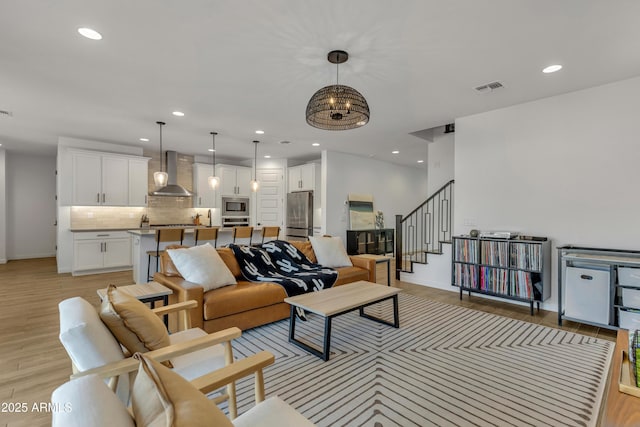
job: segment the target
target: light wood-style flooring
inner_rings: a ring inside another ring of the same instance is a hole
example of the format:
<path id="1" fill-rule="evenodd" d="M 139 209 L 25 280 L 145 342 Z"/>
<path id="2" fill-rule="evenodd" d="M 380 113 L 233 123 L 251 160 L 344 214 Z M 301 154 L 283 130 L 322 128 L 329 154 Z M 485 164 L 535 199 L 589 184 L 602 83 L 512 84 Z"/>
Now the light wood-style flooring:
<path id="1" fill-rule="evenodd" d="M 16 413 L 0 412 L 0 427 L 33 427 L 50 425 L 51 414 L 44 412 L 32 412 L 34 403 L 49 402 L 51 393 L 55 388 L 67 380 L 71 372 L 71 364 L 58 338 L 58 303 L 64 299 L 75 296 L 81 296 L 97 306 L 99 302 L 96 290 L 109 284 L 124 285 L 133 283 L 131 271 L 74 277 L 69 274 L 57 274 L 55 258 L 13 261 L 0 266 L 0 403 L 26 403 L 29 409 L 28 413 Z M 458 293 L 396 281 L 392 279 L 392 284 L 411 294 L 447 303 L 541 324 L 552 327 L 557 327 L 556 313 L 542 310 L 533 316 L 529 316 L 529 308 L 502 302 L 485 300 L 477 296 L 465 296 L 461 302 Z M 615 341 L 615 332 L 565 321 L 564 329 Z M 378 270 L 379 283 L 386 284 L 386 265 L 380 263 Z"/>

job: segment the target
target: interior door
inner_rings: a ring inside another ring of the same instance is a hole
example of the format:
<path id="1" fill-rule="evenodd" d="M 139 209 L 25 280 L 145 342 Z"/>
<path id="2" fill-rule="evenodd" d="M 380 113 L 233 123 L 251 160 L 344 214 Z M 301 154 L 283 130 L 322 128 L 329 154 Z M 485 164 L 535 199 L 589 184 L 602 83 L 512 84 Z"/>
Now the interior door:
<path id="1" fill-rule="evenodd" d="M 257 174 L 260 185 L 256 198 L 256 226 L 280 226 L 283 230 L 284 222 L 284 188 L 283 169 L 258 169 Z"/>

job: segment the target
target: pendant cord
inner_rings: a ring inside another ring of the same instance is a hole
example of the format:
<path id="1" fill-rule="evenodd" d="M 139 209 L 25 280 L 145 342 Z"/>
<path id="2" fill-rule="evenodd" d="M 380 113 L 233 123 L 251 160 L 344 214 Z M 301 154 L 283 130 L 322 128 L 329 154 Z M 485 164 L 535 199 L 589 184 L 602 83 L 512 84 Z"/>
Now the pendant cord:
<path id="1" fill-rule="evenodd" d="M 257 180 L 257 147 L 258 141 L 254 141 L 254 180 L 258 181 Z"/>
<path id="2" fill-rule="evenodd" d="M 212 136 L 212 141 L 213 159 L 212 167 L 213 165 L 213 176 L 215 176 L 215 170 L 216 156 L 215 139 L 215 135 L 217 135 L 217 132 L 211 132 Z"/>
<path id="3" fill-rule="evenodd" d="M 160 129 L 160 136 L 159 140 L 160 144 L 160 172 L 163 172 L 163 168 L 162 149 L 162 126 L 166 123 L 162 122 L 155 122 L 159 125 Z"/>

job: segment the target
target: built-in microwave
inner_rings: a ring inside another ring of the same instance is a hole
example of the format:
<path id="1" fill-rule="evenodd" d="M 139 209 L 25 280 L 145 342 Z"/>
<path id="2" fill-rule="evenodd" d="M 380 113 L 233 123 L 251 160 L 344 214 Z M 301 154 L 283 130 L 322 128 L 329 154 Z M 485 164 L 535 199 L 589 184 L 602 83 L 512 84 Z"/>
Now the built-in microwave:
<path id="1" fill-rule="evenodd" d="M 249 198 L 242 198 L 222 197 L 222 209 L 221 216 L 250 216 L 249 207 Z"/>

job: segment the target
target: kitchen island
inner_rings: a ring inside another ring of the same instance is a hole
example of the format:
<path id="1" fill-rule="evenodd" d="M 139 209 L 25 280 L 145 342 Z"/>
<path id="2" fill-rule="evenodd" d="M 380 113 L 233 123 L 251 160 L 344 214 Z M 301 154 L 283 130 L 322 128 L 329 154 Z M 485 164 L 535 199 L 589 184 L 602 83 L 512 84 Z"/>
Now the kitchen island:
<path id="1" fill-rule="evenodd" d="M 147 251 L 156 251 L 157 245 L 155 241 L 155 227 L 147 229 L 131 229 L 127 232 L 132 235 L 131 243 L 132 247 L 132 252 L 133 278 L 136 284 L 146 283 L 149 281 L 147 277 L 148 258 Z M 218 235 L 217 248 L 232 243 L 232 228 L 219 228 Z M 189 246 L 194 246 L 194 230 L 197 228 L 207 228 L 206 226 L 185 226 L 185 236 L 182 245 Z M 254 227 L 252 239 L 252 242 L 257 243 L 261 242 L 262 231 L 262 227 Z M 156 264 L 154 259 L 152 259 L 150 270 L 151 277 L 156 271 Z"/>

